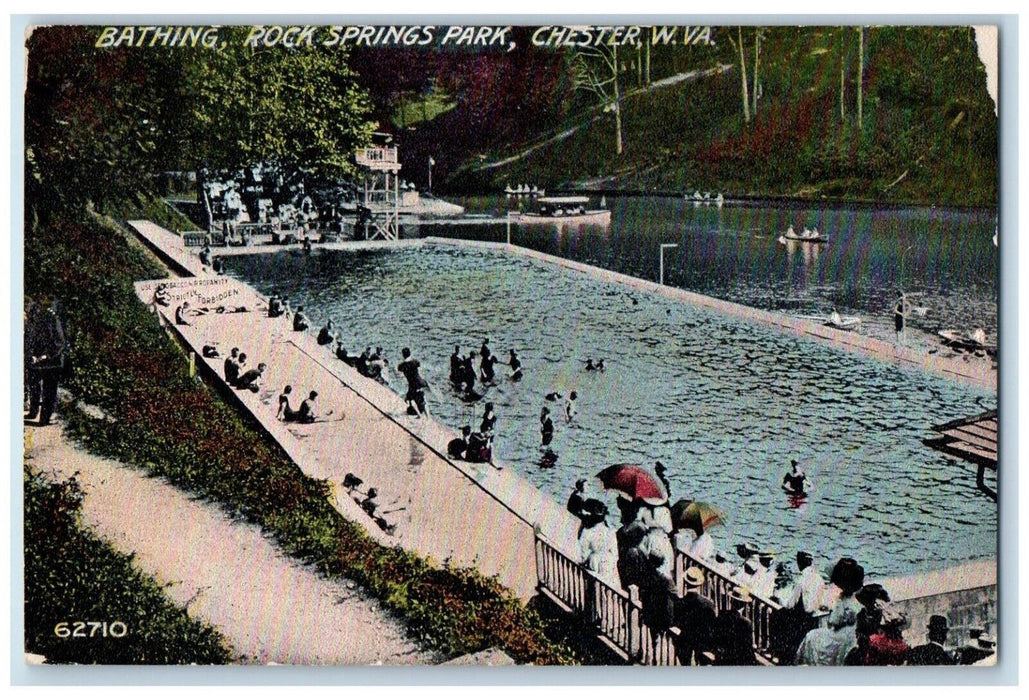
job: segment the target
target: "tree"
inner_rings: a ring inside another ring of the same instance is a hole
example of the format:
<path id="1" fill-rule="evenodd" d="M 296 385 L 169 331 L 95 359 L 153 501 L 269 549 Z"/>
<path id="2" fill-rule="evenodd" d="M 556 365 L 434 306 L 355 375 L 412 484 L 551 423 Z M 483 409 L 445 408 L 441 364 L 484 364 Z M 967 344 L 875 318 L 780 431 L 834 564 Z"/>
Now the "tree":
<path id="1" fill-rule="evenodd" d="M 744 49 L 744 44 L 742 34 L 742 27 L 737 27 L 737 39 L 734 40 L 730 35 L 729 40 L 738 52 L 740 65 L 743 109 L 745 123 L 749 124 L 751 119 L 750 110 L 750 102 L 748 94 L 748 80 Z"/>
<path id="2" fill-rule="evenodd" d="M 613 111 L 615 119 L 615 132 L 616 154 L 620 156 L 623 152 L 621 109 L 622 94 L 619 76 L 620 69 L 616 43 L 612 42 L 606 45 L 577 48 L 572 52 L 572 71 L 574 88 L 596 95 L 604 106 L 605 111 Z"/>

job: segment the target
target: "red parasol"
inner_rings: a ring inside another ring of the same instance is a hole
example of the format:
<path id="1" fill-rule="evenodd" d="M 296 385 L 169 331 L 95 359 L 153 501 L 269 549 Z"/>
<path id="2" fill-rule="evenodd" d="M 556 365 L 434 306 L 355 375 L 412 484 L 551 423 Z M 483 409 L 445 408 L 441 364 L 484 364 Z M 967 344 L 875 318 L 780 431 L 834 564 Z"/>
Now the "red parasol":
<path id="1" fill-rule="evenodd" d="M 651 505 L 660 505 L 668 501 L 668 496 L 663 485 L 658 478 L 639 465 L 625 464 L 617 464 L 606 468 L 596 475 L 607 490 L 619 491 L 631 499 L 640 499 Z"/>

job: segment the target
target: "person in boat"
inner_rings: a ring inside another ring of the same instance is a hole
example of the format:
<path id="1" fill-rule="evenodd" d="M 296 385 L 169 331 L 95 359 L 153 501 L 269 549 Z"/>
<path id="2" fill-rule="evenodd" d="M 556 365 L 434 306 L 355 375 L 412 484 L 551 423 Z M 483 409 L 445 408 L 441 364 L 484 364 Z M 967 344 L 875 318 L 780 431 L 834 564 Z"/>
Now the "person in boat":
<path id="1" fill-rule="evenodd" d="M 784 475 L 782 482 L 782 486 L 783 490 L 790 494 L 801 495 L 806 493 L 805 488 L 806 476 L 800 467 L 797 460 L 791 459 L 791 470 Z"/>
<path id="2" fill-rule="evenodd" d="M 293 319 L 293 330 L 300 332 L 306 331 L 310 326 L 310 320 L 304 312 L 304 308 L 302 305 L 297 307 L 296 313 Z"/>
<path id="3" fill-rule="evenodd" d="M 541 411 L 540 417 L 541 431 L 541 444 L 544 446 L 548 446 L 552 441 L 554 433 L 554 427 L 549 408 L 544 406 Z"/>

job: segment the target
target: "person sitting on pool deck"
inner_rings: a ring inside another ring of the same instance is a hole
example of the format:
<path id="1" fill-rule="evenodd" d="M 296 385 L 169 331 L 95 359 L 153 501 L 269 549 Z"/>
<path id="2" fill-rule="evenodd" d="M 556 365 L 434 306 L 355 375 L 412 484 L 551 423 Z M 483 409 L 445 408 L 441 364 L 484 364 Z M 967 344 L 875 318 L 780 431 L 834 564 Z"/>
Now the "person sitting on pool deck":
<path id="1" fill-rule="evenodd" d="M 356 367 L 359 357 L 349 355 L 347 351 L 343 346 L 342 341 L 337 341 L 337 346 L 335 352 L 337 358 L 352 367 Z"/>
<path id="2" fill-rule="evenodd" d="M 319 345 L 330 345 L 336 341 L 336 334 L 332 320 L 330 318 L 324 327 L 322 327 L 318 334 L 317 341 Z"/>
<path id="3" fill-rule="evenodd" d="M 466 425 L 461 428 L 462 436 L 451 440 L 448 444 L 447 452 L 450 457 L 456 459 L 465 459 L 471 433 L 471 427 Z"/>
<path id="4" fill-rule="evenodd" d="M 295 416 L 295 412 L 290 405 L 290 396 L 292 392 L 292 385 L 286 385 L 278 398 L 278 408 L 276 417 L 285 421 L 293 420 Z"/>
<path id="5" fill-rule="evenodd" d="M 240 372 L 239 359 L 239 347 L 233 347 L 229 356 L 225 358 L 224 367 L 224 377 L 227 384 L 234 386 L 239 377 Z"/>
<path id="6" fill-rule="evenodd" d="M 312 390 L 309 394 L 308 398 L 303 401 L 294 415 L 294 421 L 302 423 L 314 423 L 317 419 L 314 407 L 314 402 L 318 396 L 317 391 Z"/>
<path id="7" fill-rule="evenodd" d="M 185 317 L 193 313 L 190 308 L 190 305 L 188 301 L 184 301 L 181 305 L 176 308 L 175 315 L 175 324 L 188 326 L 192 324 Z"/>
<path id="8" fill-rule="evenodd" d="M 304 306 L 298 306 L 293 321 L 293 330 L 299 332 L 306 331 L 310 326 L 310 321 L 304 312 Z"/>
<path id="9" fill-rule="evenodd" d="M 284 301 L 276 291 L 270 298 L 268 304 L 268 318 L 275 318 L 284 315 L 286 309 Z"/>
<path id="10" fill-rule="evenodd" d="M 237 389 L 244 390 L 248 390 L 254 393 L 258 392 L 260 388 L 260 382 L 267 367 L 265 363 L 259 363 L 256 369 L 251 369 L 240 376 L 236 386 Z"/>

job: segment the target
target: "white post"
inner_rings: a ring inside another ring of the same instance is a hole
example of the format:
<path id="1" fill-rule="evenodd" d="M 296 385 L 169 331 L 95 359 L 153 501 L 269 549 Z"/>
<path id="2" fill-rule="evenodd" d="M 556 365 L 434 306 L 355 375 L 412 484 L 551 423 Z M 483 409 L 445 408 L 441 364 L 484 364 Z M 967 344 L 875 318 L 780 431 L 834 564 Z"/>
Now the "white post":
<path id="1" fill-rule="evenodd" d="M 507 221 L 506 225 L 507 241 L 507 245 L 510 246 L 511 244 L 511 212 L 509 209 L 507 212 Z"/>
<path id="2" fill-rule="evenodd" d="M 659 282 L 661 286 L 664 286 L 664 264 L 663 260 L 664 252 L 666 248 L 676 248 L 678 244 L 660 244 L 660 252 L 659 259 L 660 257 L 659 276 Z"/>

